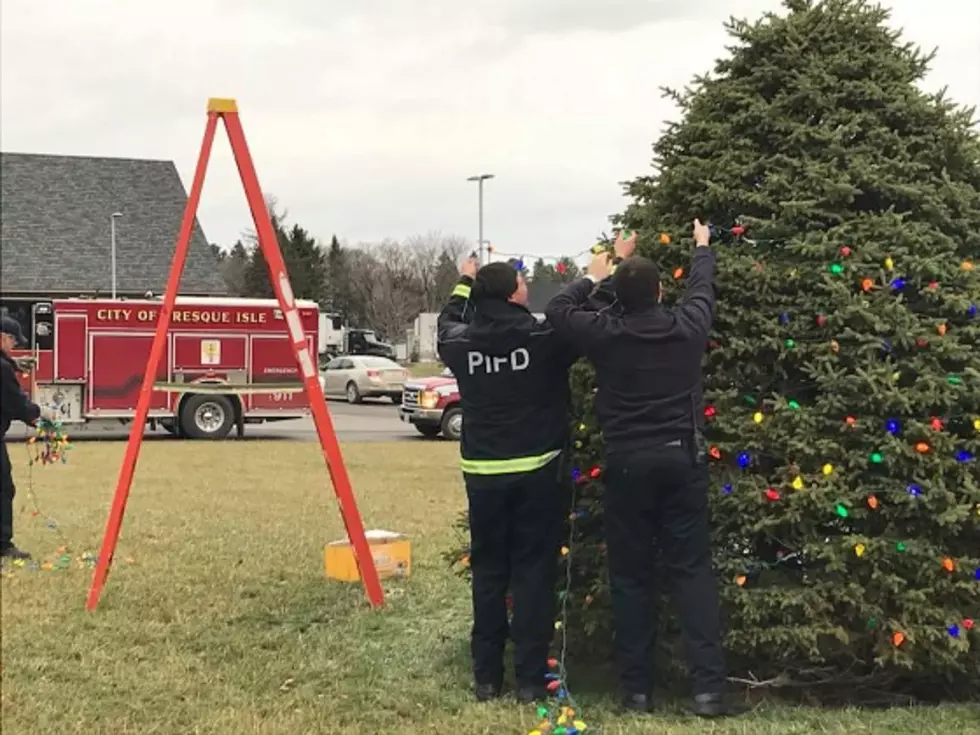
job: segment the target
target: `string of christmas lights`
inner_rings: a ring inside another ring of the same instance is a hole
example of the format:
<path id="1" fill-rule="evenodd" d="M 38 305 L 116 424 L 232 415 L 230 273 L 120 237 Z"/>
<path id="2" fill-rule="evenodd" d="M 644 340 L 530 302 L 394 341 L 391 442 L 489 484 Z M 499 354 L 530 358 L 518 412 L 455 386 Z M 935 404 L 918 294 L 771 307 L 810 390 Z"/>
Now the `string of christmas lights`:
<path id="1" fill-rule="evenodd" d="M 96 562 L 96 555 L 87 552 L 74 559 L 72 555 L 72 545 L 61 529 L 56 519 L 42 510 L 35 488 L 33 469 L 35 465 L 67 464 L 67 454 L 73 447 L 68 436 L 60 422 L 40 418 L 36 423 L 32 434 L 29 427 L 25 433 L 25 445 L 28 466 L 27 481 L 27 495 L 31 504 L 31 516 L 42 519 L 46 528 L 55 534 L 59 541 L 55 559 L 41 562 L 34 560 L 16 559 L 11 562 L 11 567 L 33 571 L 69 570 L 74 560 L 78 567 L 93 567 Z"/>
<path id="2" fill-rule="evenodd" d="M 568 599 L 572 585 L 572 561 L 574 548 L 575 522 L 579 516 L 574 509 L 577 503 L 577 489 L 573 483 L 571 497 L 571 505 L 573 509 L 569 517 L 569 532 L 567 544 L 561 548 L 560 552 L 565 562 L 565 580 L 564 589 L 559 592 L 560 613 L 554 627 L 560 634 L 560 653 L 558 658 L 549 659 L 549 667 L 552 671 L 547 676 L 547 691 L 555 697 L 557 705 L 551 706 L 540 706 L 536 712 L 541 721 L 528 735 L 579 735 L 583 733 L 599 733 L 597 729 L 590 729 L 586 722 L 580 719 L 579 710 L 567 682 L 567 670 L 566 666 L 567 642 Z"/>

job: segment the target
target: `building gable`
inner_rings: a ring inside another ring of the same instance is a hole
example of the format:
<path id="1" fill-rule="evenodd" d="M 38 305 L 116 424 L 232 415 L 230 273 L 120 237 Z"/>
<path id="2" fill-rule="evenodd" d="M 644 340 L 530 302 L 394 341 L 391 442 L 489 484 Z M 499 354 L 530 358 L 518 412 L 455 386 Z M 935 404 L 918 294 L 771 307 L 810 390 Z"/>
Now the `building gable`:
<path id="1" fill-rule="evenodd" d="M 166 283 L 188 194 L 172 161 L 9 153 L 0 153 L 0 294 L 24 293 L 82 295 L 111 292 L 111 259 L 110 218 L 115 211 L 123 214 L 116 221 L 117 289 L 120 294 L 163 293 Z M 226 295 L 228 290 L 200 224 L 196 221 L 179 292 L 190 295 Z"/>

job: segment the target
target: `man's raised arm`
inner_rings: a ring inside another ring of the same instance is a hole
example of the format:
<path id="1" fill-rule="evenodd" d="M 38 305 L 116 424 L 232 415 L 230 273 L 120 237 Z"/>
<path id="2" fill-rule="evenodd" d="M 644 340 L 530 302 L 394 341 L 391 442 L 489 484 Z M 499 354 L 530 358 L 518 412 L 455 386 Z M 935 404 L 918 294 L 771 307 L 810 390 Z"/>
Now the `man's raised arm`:
<path id="1" fill-rule="evenodd" d="M 680 302 L 676 313 L 687 330 L 706 337 L 714 318 L 716 307 L 713 279 L 717 255 L 709 248 L 710 236 L 709 228 L 696 219 L 694 225 L 695 250 L 693 255 L 685 292 Z"/>
<path id="2" fill-rule="evenodd" d="M 545 313 L 548 322 L 559 336 L 578 350 L 585 353 L 594 348 L 607 336 L 606 322 L 609 316 L 602 311 L 596 311 L 589 306 L 588 302 L 595 284 L 606 279 L 612 266 L 609 253 L 604 252 L 596 254 L 586 276 L 569 283 L 551 299 L 546 308 Z"/>
<path id="3" fill-rule="evenodd" d="M 446 337 L 464 323 L 464 315 L 479 264 L 475 256 L 470 256 L 461 268 L 461 275 L 459 280 L 452 290 L 449 300 L 442 310 L 437 321 L 438 335 L 440 342 L 445 333 Z"/>
<path id="4" fill-rule="evenodd" d="M 462 267 L 460 279 L 454 287 L 447 304 L 443 308 L 437 320 L 437 350 L 444 363 L 448 365 L 448 361 L 444 351 L 451 351 L 451 343 L 462 338 L 466 330 L 464 316 L 479 263 L 475 257 L 469 257 Z"/>

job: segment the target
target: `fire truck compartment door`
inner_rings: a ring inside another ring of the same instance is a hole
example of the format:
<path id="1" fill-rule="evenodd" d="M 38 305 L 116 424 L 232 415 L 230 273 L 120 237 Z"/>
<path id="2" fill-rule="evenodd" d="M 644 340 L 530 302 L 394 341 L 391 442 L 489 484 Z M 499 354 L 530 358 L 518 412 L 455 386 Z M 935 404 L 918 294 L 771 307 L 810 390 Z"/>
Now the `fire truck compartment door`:
<path id="1" fill-rule="evenodd" d="M 83 384 L 78 383 L 72 384 L 61 383 L 57 384 L 39 384 L 37 386 L 36 400 L 39 405 L 50 408 L 57 412 L 60 422 L 65 423 L 84 422 L 85 419 L 82 412 L 83 402 Z"/>

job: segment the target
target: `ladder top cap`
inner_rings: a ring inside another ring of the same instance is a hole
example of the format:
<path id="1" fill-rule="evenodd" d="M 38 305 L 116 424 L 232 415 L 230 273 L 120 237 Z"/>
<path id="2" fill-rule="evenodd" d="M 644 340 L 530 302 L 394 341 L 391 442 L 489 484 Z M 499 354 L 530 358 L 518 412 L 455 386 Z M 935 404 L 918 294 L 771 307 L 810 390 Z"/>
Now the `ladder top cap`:
<path id="1" fill-rule="evenodd" d="M 234 99 L 226 98 L 210 98 L 208 101 L 207 111 L 210 113 L 238 113 L 237 103 Z"/>

